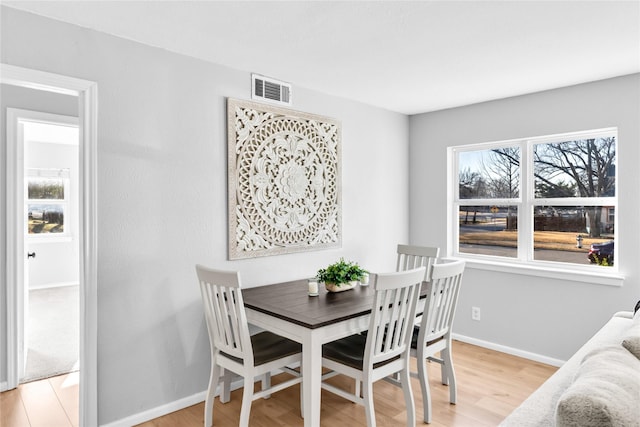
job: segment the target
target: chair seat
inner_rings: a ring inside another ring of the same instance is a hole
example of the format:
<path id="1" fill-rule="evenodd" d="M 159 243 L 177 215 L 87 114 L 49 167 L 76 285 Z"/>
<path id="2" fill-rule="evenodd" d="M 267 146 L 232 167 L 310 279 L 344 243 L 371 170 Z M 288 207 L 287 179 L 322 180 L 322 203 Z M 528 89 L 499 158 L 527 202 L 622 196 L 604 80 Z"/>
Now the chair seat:
<path id="1" fill-rule="evenodd" d="M 366 334 L 355 334 L 323 345 L 323 357 L 359 370 L 363 369 L 365 347 L 367 338 Z M 388 360 L 375 364 L 373 368 L 377 368 L 400 358 L 400 355 Z"/>
<path id="2" fill-rule="evenodd" d="M 254 365 L 257 366 L 291 355 L 302 352 L 302 348 L 301 344 L 286 338 L 268 331 L 264 331 L 250 336 L 253 349 L 254 357 Z M 224 356 L 237 362 L 242 364 L 242 359 L 231 356 L 221 351 Z"/>
<path id="3" fill-rule="evenodd" d="M 415 325 L 413 332 L 411 343 L 411 348 L 413 349 L 417 349 L 418 338 L 420 331 L 420 327 L 416 326 Z M 427 347 L 445 338 L 442 336 L 438 338 L 437 338 L 426 343 Z"/>

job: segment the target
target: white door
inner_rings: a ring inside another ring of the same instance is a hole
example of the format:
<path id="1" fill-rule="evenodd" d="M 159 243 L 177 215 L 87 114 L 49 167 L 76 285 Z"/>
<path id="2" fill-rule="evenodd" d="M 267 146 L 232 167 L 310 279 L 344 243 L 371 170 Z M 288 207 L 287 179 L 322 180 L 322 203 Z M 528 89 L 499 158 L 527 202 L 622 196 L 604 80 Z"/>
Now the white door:
<path id="1" fill-rule="evenodd" d="M 16 169 L 9 186 L 17 192 L 16 199 L 24 202 L 13 207 L 16 227 L 18 253 L 22 255 L 22 262 L 16 265 L 16 303 L 17 321 L 14 327 L 17 338 L 17 373 L 16 377 L 21 383 L 25 376 L 28 360 L 28 349 L 30 341 L 29 320 L 29 296 L 33 281 L 33 265 L 39 251 L 41 256 L 49 254 L 65 255 L 64 246 L 73 246 L 73 257 L 67 260 L 68 282 L 79 283 L 78 222 L 78 170 L 79 162 L 78 149 L 79 137 L 78 118 L 32 111 L 7 108 L 7 122 L 14 131 L 8 138 L 8 143 L 14 148 Z M 61 285 L 54 279 L 61 276 L 51 270 L 43 272 L 41 267 L 35 276 L 55 278 L 47 281 L 40 278 L 36 286 Z M 40 356 L 40 361 L 47 359 Z"/>

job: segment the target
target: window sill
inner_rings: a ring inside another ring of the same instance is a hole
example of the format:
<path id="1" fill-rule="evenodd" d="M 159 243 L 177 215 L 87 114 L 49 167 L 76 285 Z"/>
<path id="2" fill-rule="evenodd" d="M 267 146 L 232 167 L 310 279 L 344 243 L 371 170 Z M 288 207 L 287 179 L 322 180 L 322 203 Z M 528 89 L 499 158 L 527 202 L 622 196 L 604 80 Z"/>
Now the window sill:
<path id="1" fill-rule="evenodd" d="M 28 239 L 28 243 L 38 244 L 45 243 L 62 243 L 69 242 L 73 241 L 73 236 L 69 235 L 57 235 L 53 234 L 55 235 L 33 236 L 29 235 Z"/>
<path id="2" fill-rule="evenodd" d="M 464 259 L 468 268 L 474 269 L 496 271 L 508 273 L 563 280 L 594 284 L 620 287 L 623 285 L 625 277 L 617 271 L 611 272 L 603 272 L 597 271 L 600 267 L 593 267 L 595 270 L 560 268 L 553 266 L 545 265 L 537 266 L 520 263 L 516 261 L 508 263 L 489 260 L 470 259 L 466 257 L 458 257 Z"/>

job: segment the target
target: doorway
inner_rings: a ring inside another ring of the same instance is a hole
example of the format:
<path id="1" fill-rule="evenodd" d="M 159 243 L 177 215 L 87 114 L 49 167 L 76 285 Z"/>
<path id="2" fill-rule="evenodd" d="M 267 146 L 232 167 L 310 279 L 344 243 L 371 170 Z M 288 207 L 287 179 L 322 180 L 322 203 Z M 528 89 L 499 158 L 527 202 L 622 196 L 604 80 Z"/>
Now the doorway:
<path id="1" fill-rule="evenodd" d="M 77 98 L 80 140 L 79 147 L 79 201 L 78 232 L 80 269 L 79 280 L 79 358 L 82 369 L 79 376 L 79 425 L 84 426 L 98 425 L 97 402 L 97 113 L 97 86 L 95 82 L 0 63 L 0 83 L 13 86 L 60 94 L 71 95 Z M 17 325 L 23 310 L 24 294 L 18 291 L 18 284 L 22 283 L 26 269 L 24 264 L 27 258 L 24 243 L 23 216 L 16 215 L 16 207 L 24 203 L 23 195 L 26 188 L 14 186 L 16 177 L 23 175 L 17 173 L 23 164 L 14 145 L 6 144 L 6 213 L 2 230 L 7 242 L 4 258 L 6 268 L 4 278 L 6 285 L 5 305 L 0 307 L 6 329 L 6 355 L 0 355 L 0 374 L 5 373 L 5 379 L 0 378 L 0 389 L 5 390 L 15 388 L 18 382 L 19 349 L 23 343 L 18 343 Z M 11 123 L 7 123 L 7 132 L 11 131 Z M 0 340 L 3 334 L 0 330 Z"/>
<path id="2" fill-rule="evenodd" d="M 23 175 L 15 184 L 25 187 L 23 205 L 18 207 L 17 216 L 22 215 L 24 224 L 24 247 L 28 255 L 25 267 L 23 288 L 18 290 L 25 295 L 24 318 L 19 319 L 18 335 L 23 337 L 24 345 L 19 350 L 19 360 L 24 362 L 19 365 L 19 384 L 77 371 L 79 367 L 79 280 L 80 273 L 78 229 L 79 163 L 79 131 L 77 118 L 32 111 L 8 108 L 8 119 L 16 121 L 17 147 L 22 147 L 24 155 Z"/>

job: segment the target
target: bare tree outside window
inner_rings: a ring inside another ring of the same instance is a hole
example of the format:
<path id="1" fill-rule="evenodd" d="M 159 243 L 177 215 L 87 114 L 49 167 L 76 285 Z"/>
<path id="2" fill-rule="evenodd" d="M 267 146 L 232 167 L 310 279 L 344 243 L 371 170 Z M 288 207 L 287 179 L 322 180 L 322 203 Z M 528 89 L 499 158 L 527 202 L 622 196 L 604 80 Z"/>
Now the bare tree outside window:
<path id="1" fill-rule="evenodd" d="M 537 144 L 534 149 L 536 197 L 549 197 L 549 192 L 555 197 L 579 197 L 586 198 L 615 196 L 615 174 L 616 152 L 615 137 L 596 138 L 548 144 Z M 602 233 L 602 208 L 595 206 L 585 206 L 589 237 L 600 237 Z M 548 194 L 544 195 L 538 192 L 542 190 Z"/>
<path id="2" fill-rule="evenodd" d="M 518 198 L 520 189 L 520 147 L 506 147 L 490 150 L 487 161 L 483 165 L 484 168 L 488 175 L 492 177 L 490 183 L 492 197 L 497 198 Z"/>
<path id="3" fill-rule="evenodd" d="M 516 198 L 518 198 L 520 189 L 520 147 L 505 147 L 494 149 L 460 153 L 459 192 L 459 198 L 464 199 Z"/>

